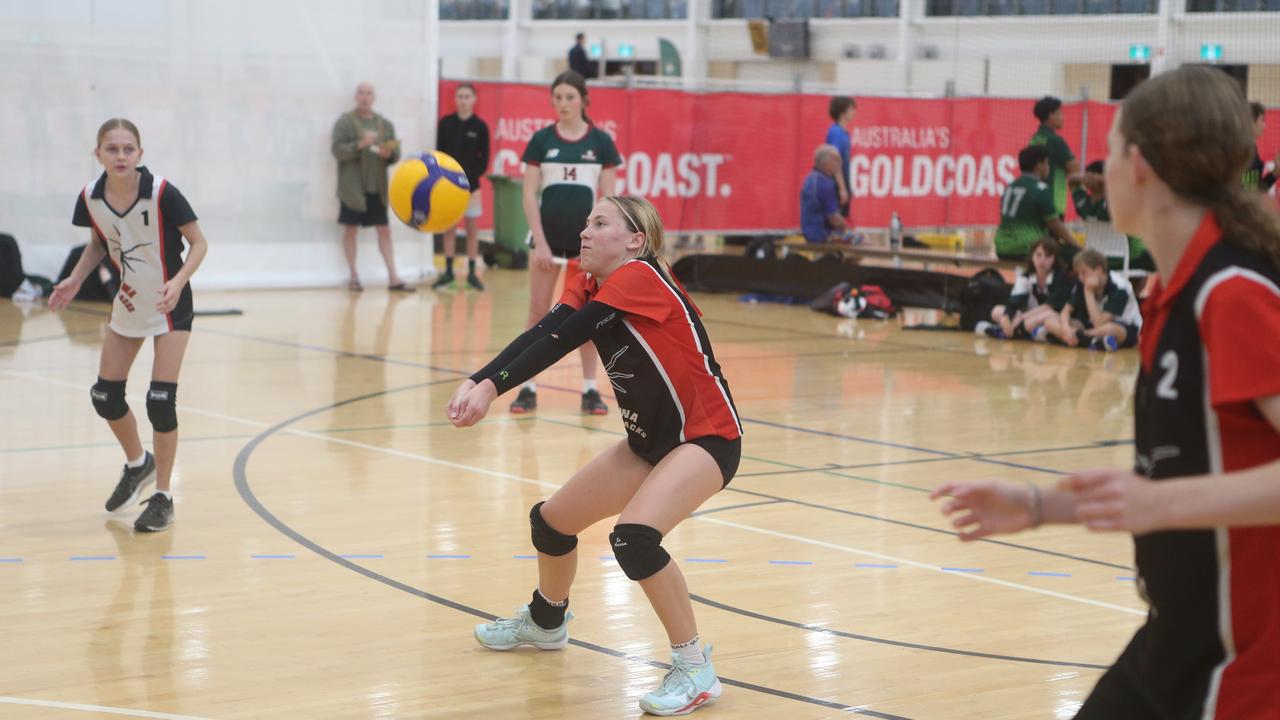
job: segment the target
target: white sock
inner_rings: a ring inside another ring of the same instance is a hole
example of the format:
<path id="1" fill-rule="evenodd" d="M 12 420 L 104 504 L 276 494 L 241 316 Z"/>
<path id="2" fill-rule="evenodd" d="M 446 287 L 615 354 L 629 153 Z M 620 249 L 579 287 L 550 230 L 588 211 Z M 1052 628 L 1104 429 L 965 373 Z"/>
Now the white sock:
<path id="1" fill-rule="evenodd" d="M 695 635 L 692 639 L 684 643 L 676 644 L 671 645 L 672 652 L 680 656 L 688 665 L 702 665 L 706 662 L 703 652 L 699 636 Z"/>
<path id="2" fill-rule="evenodd" d="M 537 390 L 536 382 L 532 381 L 524 383 L 523 388 L 527 389 L 532 392 L 536 392 Z"/>
<path id="3" fill-rule="evenodd" d="M 598 391 L 597 381 L 594 379 L 584 379 L 583 384 L 583 392 Z"/>
<path id="4" fill-rule="evenodd" d="M 168 500 L 172 501 L 172 495 L 170 491 L 157 490 L 156 493 L 164 496 Z"/>
<path id="5" fill-rule="evenodd" d="M 145 461 L 147 455 L 145 450 L 138 458 L 134 460 L 129 460 L 126 464 L 128 468 L 135 469 L 142 467 Z"/>

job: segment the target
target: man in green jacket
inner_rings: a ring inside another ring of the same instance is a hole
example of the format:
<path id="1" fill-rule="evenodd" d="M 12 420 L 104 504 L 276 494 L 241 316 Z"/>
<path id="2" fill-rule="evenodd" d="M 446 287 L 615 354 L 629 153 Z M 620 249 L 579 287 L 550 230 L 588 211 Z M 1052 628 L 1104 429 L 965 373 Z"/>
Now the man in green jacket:
<path id="1" fill-rule="evenodd" d="M 332 132 L 332 153 L 338 161 L 337 176 L 337 192 L 341 205 L 338 221 L 343 227 L 344 250 L 350 273 L 349 289 L 356 291 L 363 290 L 356 267 L 356 238 L 359 227 L 375 226 L 380 251 L 387 268 L 390 289 L 411 292 L 413 288 L 405 284 L 397 274 L 388 221 L 388 166 L 399 160 L 400 152 L 392 122 L 371 110 L 376 96 L 374 87 L 367 82 L 359 84 L 355 93 L 356 108 L 338 118 Z"/>

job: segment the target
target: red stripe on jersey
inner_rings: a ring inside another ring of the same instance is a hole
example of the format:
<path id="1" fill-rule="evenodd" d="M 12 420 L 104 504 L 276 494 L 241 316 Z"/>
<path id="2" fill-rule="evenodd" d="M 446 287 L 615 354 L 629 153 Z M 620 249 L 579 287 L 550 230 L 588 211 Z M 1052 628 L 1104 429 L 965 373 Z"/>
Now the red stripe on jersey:
<path id="1" fill-rule="evenodd" d="M 1274 339 L 1280 336 L 1280 291 L 1268 278 L 1241 267 L 1229 267 L 1208 278 L 1200 288 L 1195 307 L 1205 360 L 1204 393 L 1211 470 L 1228 472 L 1254 467 L 1280 459 L 1280 433 L 1258 412 L 1254 401 L 1280 394 L 1280 349 Z M 1217 675 L 1217 696 L 1207 718 L 1280 718 L 1280 565 L 1276 558 L 1280 543 L 1280 527 L 1235 527 L 1219 532 L 1221 625 L 1222 639 L 1227 656 Z"/>
<path id="2" fill-rule="evenodd" d="M 637 260 L 627 264 L 651 275 L 653 288 L 648 292 L 664 291 L 669 305 L 668 319 L 660 324 L 639 316 L 633 325 L 650 347 L 675 389 L 684 414 L 684 437 L 691 438 L 713 435 L 733 440 L 741 436 L 742 432 L 738 417 L 719 378 L 710 371 L 708 350 L 702 346 L 694 321 L 676 289 L 650 263 Z"/>
<path id="3" fill-rule="evenodd" d="M 167 269 L 165 236 L 161 200 L 163 192 L 167 185 L 167 180 L 162 180 L 159 188 L 154 197 L 154 207 L 156 212 L 157 230 L 159 241 L 158 246 L 162 269 L 162 274 L 165 285 L 171 279 Z M 169 331 L 174 330 L 173 321 L 171 313 L 164 313 Z"/>

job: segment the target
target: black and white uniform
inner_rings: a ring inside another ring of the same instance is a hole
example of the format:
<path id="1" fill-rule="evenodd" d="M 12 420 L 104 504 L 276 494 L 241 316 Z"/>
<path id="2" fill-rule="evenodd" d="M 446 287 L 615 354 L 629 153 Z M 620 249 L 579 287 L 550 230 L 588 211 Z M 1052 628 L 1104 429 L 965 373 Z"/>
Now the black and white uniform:
<path id="1" fill-rule="evenodd" d="M 183 238 L 179 228 L 198 219 L 185 197 L 162 177 L 153 175 L 144 167 L 140 167 L 138 196 L 130 207 L 118 213 L 105 200 L 106 173 L 84 187 L 76 202 L 72 223 L 77 226 L 92 228 L 96 241 L 101 243 L 120 274 L 120 289 L 113 301 L 109 325 L 117 334 L 127 337 L 151 337 L 177 330 L 189 331 L 192 327 L 193 307 L 190 285 L 185 285 L 173 312 L 161 313 L 156 308 L 163 285 L 183 267 Z"/>

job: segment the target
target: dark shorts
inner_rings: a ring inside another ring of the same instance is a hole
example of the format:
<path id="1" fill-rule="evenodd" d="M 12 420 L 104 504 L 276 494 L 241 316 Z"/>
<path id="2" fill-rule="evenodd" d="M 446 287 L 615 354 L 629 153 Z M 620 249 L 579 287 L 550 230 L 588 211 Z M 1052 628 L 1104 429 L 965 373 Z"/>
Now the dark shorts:
<path id="1" fill-rule="evenodd" d="M 717 436 L 705 436 L 686 441 L 682 444 L 694 445 L 702 448 L 708 452 L 719 468 L 722 476 L 722 488 L 728 485 L 737 472 L 741 457 L 741 437 L 731 440 Z M 628 443 L 634 453 L 643 460 L 651 465 L 655 465 L 676 448 L 670 448 L 652 451 L 643 451 Z"/>
<path id="2" fill-rule="evenodd" d="M 344 204 L 341 205 L 338 221 L 342 225 L 367 227 L 384 225 L 388 225 L 388 216 L 387 207 L 382 201 L 379 193 L 366 194 L 366 210 L 362 212 L 351 208 Z"/>
<path id="3" fill-rule="evenodd" d="M 1197 720 L 1204 716 L 1204 705 L 1207 699 L 1216 662 L 1199 654 L 1194 647 L 1187 647 L 1186 653 L 1170 652 L 1168 642 L 1157 642 L 1153 626 L 1149 623 L 1139 629 L 1121 654 L 1099 680 L 1076 715 L 1074 720 Z M 1249 717 L 1264 717 L 1260 714 Z"/>

